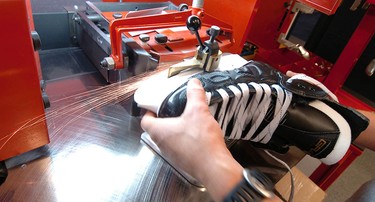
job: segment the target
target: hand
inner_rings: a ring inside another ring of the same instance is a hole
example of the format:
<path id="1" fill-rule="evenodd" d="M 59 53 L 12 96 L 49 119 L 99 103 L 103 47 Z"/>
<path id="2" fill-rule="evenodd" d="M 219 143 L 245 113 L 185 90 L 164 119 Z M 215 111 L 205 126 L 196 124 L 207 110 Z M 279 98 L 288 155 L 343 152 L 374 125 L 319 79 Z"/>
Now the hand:
<path id="1" fill-rule="evenodd" d="M 289 70 L 286 72 L 286 74 L 289 78 L 290 77 L 300 74 Z"/>
<path id="2" fill-rule="evenodd" d="M 224 141 L 223 134 L 220 127 L 209 111 L 204 90 L 199 80 L 195 79 L 191 79 L 188 84 L 187 89 L 187 103 L 184 112 L 180 117 L 172 118 L 158 118 L 151 112 L 147 112 L 141 121 L 141 125 L 144 130 L 150 134 L 150 136 L 157 145 L 163 154 L 173 165 L 178 167 L 191 175 L 205 185 L 215 200 L 220 201 L 227 195 L 242 178 L 242 167 L 232 156 L 226 146 Z"/>

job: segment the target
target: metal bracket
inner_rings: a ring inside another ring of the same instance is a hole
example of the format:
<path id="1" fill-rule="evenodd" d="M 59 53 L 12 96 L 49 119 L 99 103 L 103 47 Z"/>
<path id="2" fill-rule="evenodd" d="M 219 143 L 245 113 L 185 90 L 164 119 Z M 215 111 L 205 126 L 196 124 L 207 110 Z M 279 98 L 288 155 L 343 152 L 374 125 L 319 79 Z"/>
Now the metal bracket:
<path id="1" fill-rule="evenodd" d="M 366 74 L 369 76 L 372 76 L 375 72 L 375 59 L 373 59 L 367 66 L 365 72 L 366 70 Z"/>
<path id="2" fill-rule="evenodd" d="M 178 74 L 179 73 L 184 70 L 194 68 L 201 68 L 205 71 L 209 72 L 214 70 L 218 67 L 221 57 L 222 53 L 219 49 L 218 54 L 217 54 L 209 56 L 207 52 L 203 53 L 202 52 L 202 57 L 199 56 L 199 48 L 198 46 L 195 56 L 191 59 L 186 60 L 180 63 L 170 66 L 168 73 L 168 77 L 171 77 Z M 205 68 L 204 67 L 205 62 L 207 64 Z"/>
<path id="3" fill-rule="evenodd" d="M 285 46 L 290 50 L 294 51 L 300 55 L 304 58 L 308 60 L 310 59 L 310 54 L 302 45 L 293 43 L 290 41 L 286 39 L 286 35 L 283 33 L 282 32 L 279 36 L 278 41 L 279 43 L 284 45 Z"/>
<path id="4" fill-rule="evenodd" d="M 312 14 L 313 13 L 315 9 L 312 8 L 306 5 L 299 2 L 296 2 L 293 7 L 292 10 L 294 12 L 300 12 L 308 14 Z"/>

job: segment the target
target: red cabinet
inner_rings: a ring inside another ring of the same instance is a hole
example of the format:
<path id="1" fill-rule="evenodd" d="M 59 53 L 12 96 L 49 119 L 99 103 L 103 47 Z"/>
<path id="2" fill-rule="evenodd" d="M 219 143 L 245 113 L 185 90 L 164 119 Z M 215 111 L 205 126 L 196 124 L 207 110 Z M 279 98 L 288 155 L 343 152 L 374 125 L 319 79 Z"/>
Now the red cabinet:
<path id="1" fill-rule="evenodd" d="M 35 51 L 31 35 L 33 28 L 30 5 L 28 1 L 22 0 L 15 0 L 11 1 L 0 1 L 0 11 L 2 18 L 2 25 L 4 29 L 0 32 L 1 44 L 0 55 L 1 59 L 0 72 L 0 89 L 1 94 L 0 105 L 0 126 L 0 160 L 6 159 L 49 143 L 49 140 L 43 102 L 41 94 L 40 79 L 40 71 L 39 60 Z"/>

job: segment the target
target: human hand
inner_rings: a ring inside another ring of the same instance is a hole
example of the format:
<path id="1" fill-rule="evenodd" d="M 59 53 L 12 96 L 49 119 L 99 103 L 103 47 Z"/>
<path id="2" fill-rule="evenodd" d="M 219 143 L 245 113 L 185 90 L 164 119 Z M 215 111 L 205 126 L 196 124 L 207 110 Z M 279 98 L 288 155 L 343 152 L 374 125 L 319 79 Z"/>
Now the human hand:
<path id="1" fill-rule="evenodd" d="M 188 84 L 187 89 L 187 103 L 184 112 L 180 117 L 172 118 L 157 118 L 155 114 L 151 112 L 147 112 L 144 116 L 141 122 L 142 127 L 150 136 L 159 148 L 164 156 L 173 164 L 191 175 L 197 179 L 205 185 L 215 200 L 221 201 L 242 178 L 242 167 L 232 156 L 226 146 L 224 141 L 223 134 L 219 125 L 209 111 L 207 102 L 205 92 L 199 80 L 195 79 L 191 79 Z"/>
<path id="2" fill-rule="evenodd" d="M 374 137 L 375 131 L 375 111 L 361 110 L 357 110 L 369 119 L 369 126 L 354 140 L 355 144 L 359 145 L 364 148 L 369 149 L 373 151 L 375 151 L 375 135 Z"/>
<path id="3" fill-rule="evenodd" d="M 294 76 L 298 74 L 300 74 L 289 70 L 286 72 L 286 74 L 289 78 L 290 77 Z"/>

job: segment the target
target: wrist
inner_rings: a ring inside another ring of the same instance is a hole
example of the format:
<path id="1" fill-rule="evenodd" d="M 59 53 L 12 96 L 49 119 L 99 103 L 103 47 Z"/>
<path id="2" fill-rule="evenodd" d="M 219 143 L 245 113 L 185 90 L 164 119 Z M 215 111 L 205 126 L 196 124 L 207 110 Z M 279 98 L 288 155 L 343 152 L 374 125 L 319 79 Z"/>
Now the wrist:
<path id="1" fill-rule="evenodd" d="M 243 169 L 243 177 L 240 183 L 238 183 L 234 189 L 226 196 L 224 200 L 225 202 L 238 201 L 262 201 L 266 199 L 275 199 L 275 196 L 273 192 L 273 185 L 270 179 L 257 169 Z"/>
<path id="2" fill-rule="evenodd" d="M 205 163 L 205 166 L 202 172 L 197 173 L 198 180 L 200 180 L 205 186 L 215 201 L 222 201 L 226 195 L 230 193 L 237 184 L 241 181 L 243 177 L 242 173 L 243 171 L 243 167 L 229 154 L 225 154 L 221 155 L 217 155 L 218 158 L 211 159 Z"/>

